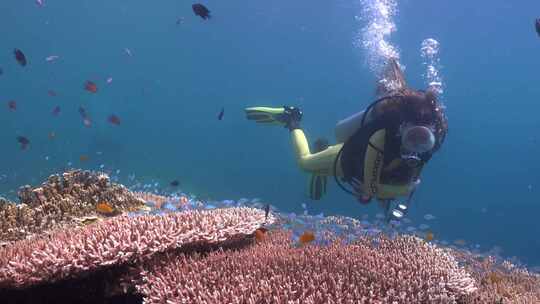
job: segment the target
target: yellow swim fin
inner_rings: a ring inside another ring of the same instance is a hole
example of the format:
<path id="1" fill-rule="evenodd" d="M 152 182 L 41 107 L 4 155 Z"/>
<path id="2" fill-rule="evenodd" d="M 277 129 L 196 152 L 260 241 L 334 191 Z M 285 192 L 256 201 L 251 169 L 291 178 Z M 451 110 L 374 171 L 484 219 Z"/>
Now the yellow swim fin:
<path id="1" fill-rule="evenodd" d="M 286 121 L 284 116 L 285 108 L 283 107 L 274 108 L 270 107 L 251 107 L 245 109 L 247 119 L 252 120 L 258 123 L 267 124 L 276 124 L 285 125 Z"/>
<path id="2" fill-rule="evenodd" d="M 310 175 L 309 184 L 309 197 L 313 200 L 319 200 L 323 197 L 326 192 L 327 180 L 327 176 L 323 176 L 315 174 Z"/>

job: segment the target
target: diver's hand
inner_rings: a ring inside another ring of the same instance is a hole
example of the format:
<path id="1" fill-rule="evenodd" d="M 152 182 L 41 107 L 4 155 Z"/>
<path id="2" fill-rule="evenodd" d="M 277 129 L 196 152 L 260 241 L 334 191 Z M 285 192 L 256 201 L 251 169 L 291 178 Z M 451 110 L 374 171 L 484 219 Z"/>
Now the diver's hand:
<path id="1" fill-rule="evenodd" d="M 295 129 L 300 129 L 300 122 L 302 118 L 303 114 L 301 110 L 298 108 L 290 106 L 284 106 L 284 110 L 283 117 L 284 117 L 285 127 L 289 129 L 291 131 Z"/>

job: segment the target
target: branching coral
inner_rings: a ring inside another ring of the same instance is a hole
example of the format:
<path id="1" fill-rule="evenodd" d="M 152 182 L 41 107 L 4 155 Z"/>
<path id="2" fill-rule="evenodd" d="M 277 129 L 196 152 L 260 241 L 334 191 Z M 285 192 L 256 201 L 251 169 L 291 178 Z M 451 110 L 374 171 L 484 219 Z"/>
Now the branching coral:
<path id="1" fill-rule="evenodd" d="M 291 242 L 291 232 L 281 229 L 289 224 L 281 214 L 272 212 L 267 219 L 263 210 L 248 208 L 231 208 L 200 211 L 188 210 L 160 215 L 117 216 L 86 226 L 74 227 L 76 217 L 95 215 L 97 202 L 106 201 L 120 211 L 138 210 L 146 201 L 155 202 L 154 206 L 181 203 L 178 198 L 171 198 L 144 193 L 132 193 L 122 186 L 111 184 L 106 175 L 82 171 L 70 171 L 61 176 L 54 175 L 38 188 L 22 187 L 19 194 L 22 205 L 0 200 L 0 241 L 7 240 L 5 248 L 0 248 L 0 298 L 31 303 L 54 302 L 92 303 L 92 297 L 99 293 L 99 301 L 124 292 L 126 296 L 143 296 L 146 303 L 431 303 L 485 304 L 510 303 L 540 303 L 540 277 L 509 263 L 501 263 L 489 258 L 479 258 L 466 251 L 437 246 L 411 236 L 394 237 L 361 235 L 363 223 L 347 218 L 317 216 L 317 225 L 331 225 L 334 229 L 316 232 L 318 240 L 303 247 Z M 256 229 L 268 224 L 271 230 L 253 242 L 252 238 Z M 72 292 L 55 292 L 50 290 L 68 290 Z"/>
<path id="2" fill-rule="evenodd" d="M 525 269 L 516 266 L 506 261 L 501 263 L 490 257 L 476 257 L 470 253 L 454 250 L 449 250 L 465 267 L 465 268 L 479 283 L 479 287 L 478 291 L 467 296 L 460 300 L 459 304 L 480 304 L 491 303 L 496 304 L 505 303 L 536 304 L 540 303 L 540 275 L 531 273 Z"/>
<path id="3" fill-rule="evenodd" d="M 265 215 L 263 211 L 249 208 L 231 208 L 208 211 L 192 211 L 180 213 L 173 213 L 162 216 L 152 216 L 148 215 L 135 217 L 121 216 L 109 219 L 90 226 L 59 232 L 37 240 L 25 240 L 16 242 L 0 250 L 0 288 L 21 288 L 45 282 L 49 283 L 79 275 L 86 272 L 92 272 L 104 267 L 143 260 L 157 253 L 189 245 L 209 246 L 249 235 L 265 222 Z"/>
<path id="4" fill-rule="evenodd" d="M 343 245 L 338 242 L 326 247 L 314 246 L 296 248 L 290 244 L 290 235 L 284 232 L 274 232 L 266 242 L 241 251 L 217 251 L 206 256 L 181 254 L 156 257 L 140 267 L 141 278 L 136 282 L 138 290 L 146 296 L 145 303 L 368 303 L 453 303 L 456 298 L 473 292 L 476 288 L 473 279 L 460 267 L 452 257 L 441 250 L 418 239 L 410 237 L 402 237 L 391 239 L 381 237 L 374 239 L 366 237 L 351 245 Z"/>

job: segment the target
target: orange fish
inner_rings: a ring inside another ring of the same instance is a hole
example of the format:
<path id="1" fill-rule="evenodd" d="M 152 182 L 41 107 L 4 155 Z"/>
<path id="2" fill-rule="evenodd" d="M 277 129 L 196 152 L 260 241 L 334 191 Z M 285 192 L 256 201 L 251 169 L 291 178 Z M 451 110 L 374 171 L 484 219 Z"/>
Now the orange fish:
<path id="1" fill-rule="evenodd" d="M 81 155 L 80 157 L 80 161 L 83 162 L 90 160 L 88 159 L 90 158 L 86 155 Z"/>
<path id="2" fill-rule="evenodd" d="M 263 242 L 266 237 L 266 235 L 267 229 L 263 228 L 257 228 L 255 232 L 255 238 L 258 243 Z"/>
<path id="3" fill-rule="evenodd" d="M 433 240 L 434 238 L 434 234 L 431 232 L 427 232 L 425 236 L 425 240 L 428 242 Z"/>
<path id="4" fill-rule="evenodd" d="M 88 91 L 92 93 L 96 93 L 98 89 L 97 90 L 97 86 L 94 82 L 90 81 L 86 81 L 84 88 Z"/>
<path id="5" fill-rule="evenodd" d="M 107 215 L 110 215 L 114 213 L 114 209 L 113 208 L 109 203 L 105 202 L 102 202 L 96 205 L 96 210 L 100 213 Z"/>
<path id="6" fill-rule="evenodd" d="M 309 231 L 305 231 L 300 237 L 299 240 L 300 244 L 304 245 L 311 242 L 315 240 L 315 236 L 313 232 Z"/>

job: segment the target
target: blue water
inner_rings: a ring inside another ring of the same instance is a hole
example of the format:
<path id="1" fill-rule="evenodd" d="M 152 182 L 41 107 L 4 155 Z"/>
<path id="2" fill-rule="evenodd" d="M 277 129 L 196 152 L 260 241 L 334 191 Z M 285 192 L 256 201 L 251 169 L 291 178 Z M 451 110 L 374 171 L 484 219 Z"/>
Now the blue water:
<path id="1" fill-rule="evenodd" d="M 45 177 L 69 167 L 107 170 L 128 185 L 130 173 L 143 182 L 159 182 L 163 192 L 171 180 L 179 179 L 183 191 L 215 199 L 260 198 L 286 211 L 300 212 L 306 202 L 311 213 L 344 214 L 356 217 L 380 212 L 376 205 L 362 206 L 331 183 L 327 197 L 314 203 L 306 198 L 307 175 L 296 166 L 288 132 L 284 128 L 256 126 L 244 118 L 244 106 L 291 104 L 304 110 L 303 128 L 311 141 L 323 136 L 333 141 L 335 122 L 366 107 L 373 100 L 375 77 L 366 63 L 366 51 L 355 44 L 366 21 L 358 18 L 362 10 L 360 1 L 203 1 L 214 17 L 206 22 L 193 14 L 190 1 L 46 1 L 41 9 L 31 0 L 4 0 L 0 2 L 0 68 L 4 69 L 0 79 L 0 151 L 0 194 L 13 199 L 18 185 L 40 183 Z M 530 266 L 540 265 L 540 204 L 540 141 L 539 96 L 540 37 L 534 32 L 533 19 L 540 16 L 540 1 L 500 1 L 447 2 L 420 0 L 398 2 L 398 11 L 394 19 L 398 30 L 389 39 L 399 50 L 410 86 L 425 88 L 420 43 L 430 37 L 440 42 L 441 73 L 445 88 L 443 97 L 449 120 L 449 133 L 443 148 L 426 167 L 409 216 L 419 226 L 425 213 L 437 216 L 429 223 L 437 239 L 452 241 L 460 238 L 486 251 L 498 245 L 506 257 L 516 256 Z M 30 64 L 22 69 L 13 59 L 13 48 L 24 50 Z M 84 127 L 77 108 L 85 107 L 94 123 L 91 128 Z M 22 152 L 15 138 L 22 134 L 32 141 L 28 150 Z M 99 91 L 94 95 L 82 89 L 86 80 L 96 81 Z M 121 126 L 114 126 L 105 121 L 111 113 L 121 117 Z M 8 111 L 7 100 L 17 100 L 17 112 Z M 57 104 L 63 109 L 57 118 L 49 114 Z M 53 63 L 44 60 L 52 54 L 61 57 Z M 226 114 L 221 122 L 216 117 L 223 106 Z M 57 133 L 54 141 L 47 138 L 50 131 Z M 81 154 L 90 157 L 86 163 L 79 160 Z M 47 90 L 57 91 L 57 97 L 48 96 Z M 133 52 L 130 58 L 123 49 Z"/>

